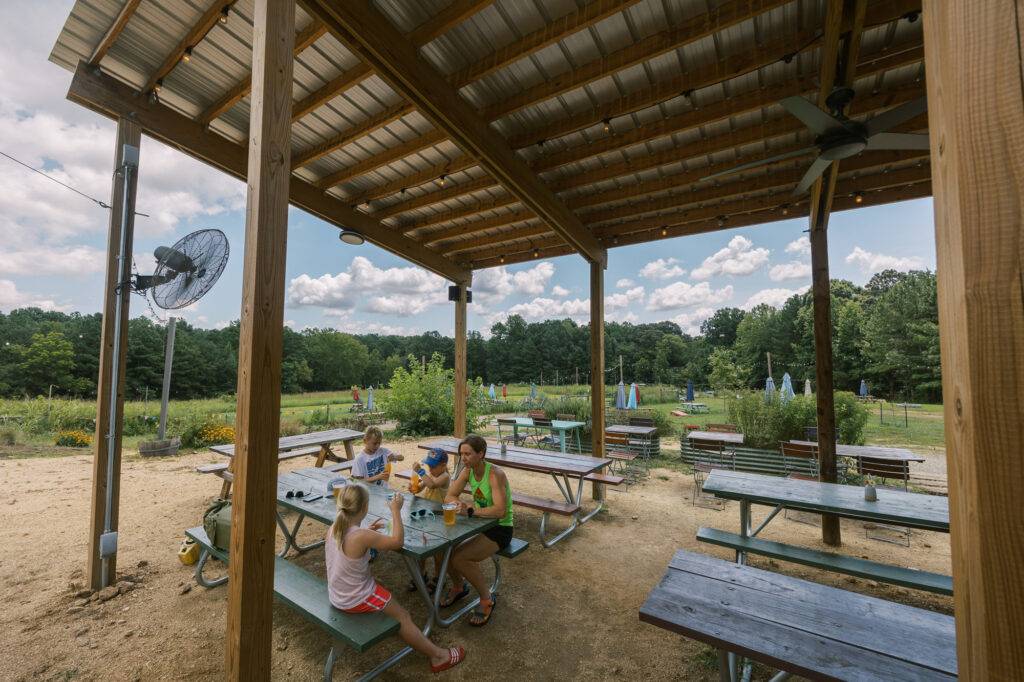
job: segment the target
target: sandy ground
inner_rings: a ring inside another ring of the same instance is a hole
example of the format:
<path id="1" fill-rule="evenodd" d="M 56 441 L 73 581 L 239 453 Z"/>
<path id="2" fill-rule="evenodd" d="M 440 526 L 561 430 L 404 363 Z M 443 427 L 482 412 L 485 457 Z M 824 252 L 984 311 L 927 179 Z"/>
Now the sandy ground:
<path id="1" fill-rule="evenodd" d="M 75 598 L 83 588 L 91 466 L 90 456 L 4 460 L 0 451 L 0 537 L 4 549 L 0 572 L 0 630 L 3 634 L 0 680 L 213 680 L 222 678 L 226 588 L 204 589 L 194 584 L 191 567 L 181 566 L 176 555 L 183 529 L 198 524 L 202 512 L 219 491 L 220 479 L 193 473 L 193 467 L 217 458 L 202 452 L 163 461 L 128 457 L 123 466 L 119 568 L 121 594 L 107 600 Z M 695 534 L 701 524 L 733 531 L 738 529 L 738 505 L 728 502 L 720 511 L 691 506 L 692 480 L 688 474 L 656 468 L 643 484 L 608 492 L 609 509 L 550 550 L 537 541 L 538 514 L 516 508 L 516 535 L 532 542 L 530 549 L 513 561 L 505 561 L 500 603 L 490 624 L 481 630 L 461 623 L 435 636 L 440 644 L 464 644 L 468 660 L 445 677 L 452 680 L 502 676 L 514 679 L 717 679 L 713 653 L 707 647 L 639 622 L 637 610 L 678 547 L 729 558 L 729 552 L 696 543 Z M 330 643 L 325 635 L 286 607 L 274 605 L 273 679 L 319 680 Z M 843 521 L 844 553 L 948 574 L 950 567 L 949 538 L 943 534 L 914 531 L 910 549 L 866 538 L 862 524 Z M 752 564 L 892 600 L 950 613 L 952 599 L 755 558 Z M 417 597 L 403 591 L 409 579 L 399 558 L 384 556 L 374 564 L 375 573 L 421 621 L 424 610 Z M 373 666 L 399 647 L 395 639 L 359 655 L 342 648 L 334 679 L 349 679 Z M 779 517 L 764 531 L 764 537 L 809 547 L 820 547 L 820 528 Z M 550 478 L 513 470 L 508 472 L 514 488 L 528 493 L 558 496 Z M 412 655 L 387 674 L 384 679 L 417 679 L 427 673 L 425 661 Z M 294 560 L 323 576 L 322 549 Z M 322 536 L 323 528 L 307 522 L 305 539 Z M 417 456 L 414 442 L 391 445 L 407 455 Z M 311 466 L 305 459 L 288 466 Z M 221 567 L 212 562 L 208 575 Z"/>

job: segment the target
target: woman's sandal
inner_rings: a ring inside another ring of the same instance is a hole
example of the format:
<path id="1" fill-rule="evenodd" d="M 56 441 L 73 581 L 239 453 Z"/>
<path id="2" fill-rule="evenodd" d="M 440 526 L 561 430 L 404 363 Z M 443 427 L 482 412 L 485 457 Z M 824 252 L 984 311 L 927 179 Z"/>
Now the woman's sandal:
<path id="1" fill-rule="evenodd" d="M 460 646 L 448 648 L 449 660 L 443 663 L 436 665 L 431 665 L 431 672 L 435 674 L 451 668 L 462 662 L 466 656 L 464 648 Z"/>
<path id="2" fill-rule="evenodd" d="M 460 592 L 455 593 L 456 588 L 454 585 L 440 604 L 440 608 L 448 608 L 469 595 L 469 587 L 467 582 L 463 581 Z"/>
<path id="3" fill-rule="evenodd" d="M 482 601 L 481 606 L 473 611 L 472 616 L 468 622 L 472 626 L 481 627 L 487 624 L 496 606 L 497 595 L 492 594 L 489 602 L 489 606 L 484 606 Z"/>

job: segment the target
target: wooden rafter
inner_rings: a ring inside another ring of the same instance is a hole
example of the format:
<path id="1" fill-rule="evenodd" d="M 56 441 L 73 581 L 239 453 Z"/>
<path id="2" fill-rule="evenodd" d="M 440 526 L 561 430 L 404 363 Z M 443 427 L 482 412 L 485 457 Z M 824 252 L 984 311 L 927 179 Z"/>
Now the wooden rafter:
<path id="1" fill-rule="evenodd" d="M 181 61 L 187 50 L 193 49 L 218 22 L 224 8 L 232 4 L 237 0 L 214 0 L 195 25 L 189 30 L 156 71 L 151 75 L 142 89 L 143 94 L 152 92 L 158 81 L 162 81 Z"/>
<path id="2" fill-rule="evenodd" d="M 320 88 L 293 105 L 292 112 L 292 121 L 294 122 L 333 99 L 345 90 L 358 84 L 373 75 L 372 69 L 364 64 L 358 64 L 335 77 Z"/>
<path id="3" fill-rule="evenodd" d="M 346 167 L 319 180 L 316 184 L 322 189 L 328 189 L 336 185 L 369 172 L 393 162 L 407 157 L 421 150 L 424 144 L 432 146 L 446 140 L 448 136 L 443 131 L 435 129 L 422 136 L 386 149 L 363 160 L 351 166 Z"/>
<path id="4" fill-rule="evenodd" d="M 93 51 L 88 61 L 92 65 L 98 65 L 109 51 L 128 23 L 140 3 L 141 0 L 128 0 L 118 14 L 113 23 Z"/>
<path id="5" fill-rule="evenodd" d="M 200 114 L 197 120 L 204 125 L 208 125 L 215 119 L 227 112 L 250 93 L 252 84 L 252 76 L 251 72 L 240 79 L 217 101 Z M 297 55 L 317 41 L 326 31 L 326 27 L 318 21 L 314 20 L 296 35 L 293 54 Z"/>
<path id="6" fill-rule="evenodd" d="M 453 0 L 448 6 L 411 31 L 407 36 L 409 40 L 418 46 L 426 45 L 480 11 L 493 4 L 494 0 Z"/>
<path id="7" fill-rule="evenodd" d="M 198 123 L 146 98 L 140 98 L 132 88 L 105 74 L 96 74 L 83 63 L 76 71 L 68 93 L 69 99 L 101 114 L 115 117 L 132 115 L 149 135 L 244 181 L 246 175 L 248 150 L 246 146 L 234 143 L 209 131 Z M 290 183 L 290 202 L 331 224 L 357 231 L 370 241 L 400 256 L 453 281 L 466 281 L 470 275 L 468 271 L 418 243 L 389 229 L 370 217 L 351 209 L 344 202 L 326 195 L 314 185 L 292 176 Z"/>
<path id="8" fill-rule="evenodd" d="M 540 220 L 531 212 L 524 209 L 487 218 L 429 233 L 423 236 L 420 240 L 425 244 L 430 244 L 462 236 L 473 234 L 497 227 L 512 225 L 527 221 L 535 221 Z"/>
<path id="9" fill-rule="evenodd" d="M 324 157 L 332 152 L 385 126 L 412 112 L 414 108 L 411 104 L 403 102 L 386 108 L 357 125 L 306 149 L 292 157 L 292 168 L 294 169 Z"/>
<path id="10" fill-rule="evenodd" d="M 605 263 L 606 253 L 580 222 L 489 127 L 486 123 L 429 64 L 420 59 L 416 51 L 367 0 L 316 0 L 314 12 L 394 89 L 416 105 L 420 112 L 464 150 L 470 152 L 490 174 L 500 179 L 503 185 L 591 261 Z"/>

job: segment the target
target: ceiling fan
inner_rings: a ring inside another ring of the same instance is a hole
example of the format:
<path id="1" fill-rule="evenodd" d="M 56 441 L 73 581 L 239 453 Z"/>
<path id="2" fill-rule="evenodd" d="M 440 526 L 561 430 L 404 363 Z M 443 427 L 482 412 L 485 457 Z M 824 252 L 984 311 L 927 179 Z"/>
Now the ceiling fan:
<path id="1" fill-rule="evenodd" d="M 922 97 L 889 110 L 863 123 L 848 118 L 844 112 L 855 96 L 854 89 L 842 86 L 832 91 L 826 100 L 826 105 L 831 113 L 824 111 L 803 97 L 795 96 L 783 99 L 778 103 L 801 122 L 815 135 L 813 146 L 740 165 L 708 176 L 703 179 L 711 179 L 779 161 L 804 155 L 816 150 L 817 156 L 796 187 L 793 195 L 802 195 L 824 172 L 832 162 L 852 157 L 866 150 L 927 150 L 929 146 L 929 134 L 892 133 L 887 131 L 928 111 L 926 98 Z"/>

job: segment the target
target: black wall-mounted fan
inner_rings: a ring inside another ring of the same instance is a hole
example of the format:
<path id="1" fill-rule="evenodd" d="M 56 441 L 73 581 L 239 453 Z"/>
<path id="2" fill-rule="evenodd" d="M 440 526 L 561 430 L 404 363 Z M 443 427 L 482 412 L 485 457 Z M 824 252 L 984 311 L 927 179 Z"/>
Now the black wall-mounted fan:
<path id="1" fill-rule="evenodd" d="M 205 229 L 188 234 L 170 247 L 162 246 L 156 248 L 154 253 L 157 263 L 153 275 L 135 275 L 132 287 L 138 291 L 149 291 L 156 305 L 165 309 L 180 309 L 196 301 L 208 292 L 222 274 L 229 256 L 229 247 L 227 239 L 223 232 L 217 229 Z"/>
<path id="2" fill-rule="evenodd" d="M 889 110 L 863 123 L 847 118 L 844 112 L 854 97 L 853 88 L 835 88 L 826 101 L 830 114 L 802 97 L 796 96 L 783 99 L 778 103 L 804 124 L 815 136 L 814 144 L 808 147 L 741 165 L 703 178 L 708 180 L 817 151 L 817 156 L 795 188 L 794 195 L 803 195 L 824 172 L 832 162 L 852 157 L 866 150 L 928 150 L 930 137 L 926 134 L 893 133 L 888 131 L 927 112 L 926 98 L 920 98 Z"/>

